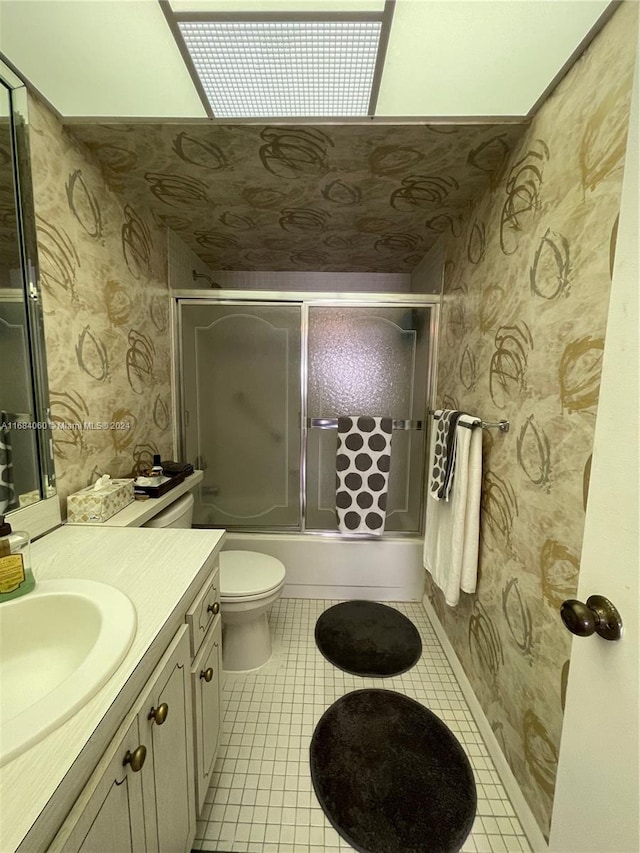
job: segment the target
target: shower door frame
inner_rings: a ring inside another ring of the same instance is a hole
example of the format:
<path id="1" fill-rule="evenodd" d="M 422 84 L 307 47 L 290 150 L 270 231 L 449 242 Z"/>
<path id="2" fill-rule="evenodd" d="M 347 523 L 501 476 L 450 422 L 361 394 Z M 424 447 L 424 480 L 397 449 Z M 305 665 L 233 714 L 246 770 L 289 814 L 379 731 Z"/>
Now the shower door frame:
<path id="1" fill-rule="evenodd" d="M 218 290 L 213 293 L 208 289 L 172 291 L 172 331 L 174 359 L 172 377 L 177 458 L 184 459 L 186 451 L 185 444 L 186 427 L 185 416 L 181 310 L 183 305 L 224 305 L 249 306 L 298 305 L 301 311 L 300 324 L 301 344 L 300 371 L 300 442 L 299 509 L 300 525 L 293 527 L 233 527 L 233 533 L 260 533 L 301 534 L 355 541 L 366 539 L 412 538 L 424 536 L 424 513 L 428 463 L 428 451 L 431 421 L 428 411 L 434 409 L 437 377 L 437 354 L 440 306 L 440 296 L 436 294 L 371 293 L 345 294 L 326 292 L 313 293 L 294 291 Z M 367 534 L 346 534 L 330 530 L 306 529 L 307 501 L 306 497 L 308 421 L 307 395 L 308 365 L 309 309 L 319 307 L 431 308 L 429 319 L 428 369 L 427 373 L 428 391 L 425 397 L 425 410 L 422 414 L 424 452 L 419 515 L 420 525 L 418 531 L 391 531 L 380 536 Z"/>

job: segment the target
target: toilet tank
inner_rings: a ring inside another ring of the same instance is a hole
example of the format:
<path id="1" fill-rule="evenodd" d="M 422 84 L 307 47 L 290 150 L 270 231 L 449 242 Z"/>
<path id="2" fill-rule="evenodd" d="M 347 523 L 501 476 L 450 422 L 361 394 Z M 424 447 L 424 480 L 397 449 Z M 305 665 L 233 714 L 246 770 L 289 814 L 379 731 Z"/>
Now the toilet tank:
<path id="1" fill-rule="evenodd" d="M 156 515 L 142 526 L 146 528 L 191 528 L 193 515 L 194 499 L 192 493 L 187 493 L 176 500 L 163 510 Z"/>

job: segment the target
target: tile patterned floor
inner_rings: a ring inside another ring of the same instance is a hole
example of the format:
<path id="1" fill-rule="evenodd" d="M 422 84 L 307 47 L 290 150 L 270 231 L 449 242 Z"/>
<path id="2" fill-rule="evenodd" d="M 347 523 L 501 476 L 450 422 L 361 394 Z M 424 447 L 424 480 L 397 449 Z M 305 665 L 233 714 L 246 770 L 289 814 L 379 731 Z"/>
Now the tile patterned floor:
<path id="1" fill-rule="evenodd" d="M 329 824 L 313 792 L 307 752 L 315 725 L 326 708 L 346 692 L 365 687 L 383 687 L 401 692 L 425 705 L 446 723 L 464 747 L 474 770 L 478 795 L 477 816 L 471 833 L 463 848 L 464 853 L 514 853 L 531 849 L 439 642 L 420 603 L 390 603 L 411 619 L 421 633 L 424 651 L 418 663 L 406 673 L 394 678 L 376 679 L 348 675 L 325 661 L 314 643 L 314 626 L 319 615 L 337 601 L 321 600 L 281 599 L 273 608 L 270 618 L 274 653 L 269 663 L 251 674 L 225 674 L 224 695 L 225 707 L 222 740 L 212 782 L 197 831 L 194 849 L 230 853 L 321 853 L 352 849 Z"/>

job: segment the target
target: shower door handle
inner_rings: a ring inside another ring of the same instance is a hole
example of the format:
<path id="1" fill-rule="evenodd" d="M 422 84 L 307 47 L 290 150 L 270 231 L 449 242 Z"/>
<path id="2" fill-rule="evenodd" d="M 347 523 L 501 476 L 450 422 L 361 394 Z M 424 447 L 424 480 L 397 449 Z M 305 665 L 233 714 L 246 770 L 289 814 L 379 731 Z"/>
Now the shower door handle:
<path id="1" fill-rule="evenodd" d="M 337 418 L 307 418 L 307 425 L 309 428 L 330 429 L 337 429 Z"/>

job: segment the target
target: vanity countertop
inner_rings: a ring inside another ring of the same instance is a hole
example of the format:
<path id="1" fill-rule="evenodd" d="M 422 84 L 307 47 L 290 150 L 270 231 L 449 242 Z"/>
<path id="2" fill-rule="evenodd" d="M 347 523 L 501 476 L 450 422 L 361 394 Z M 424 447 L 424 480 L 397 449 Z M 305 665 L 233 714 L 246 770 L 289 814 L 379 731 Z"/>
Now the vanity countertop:
<path id="1" fill-rule="evenodd" d="M 96 523 L 89 526 L 106 527 L 140 527 L 180 497 L 190 491 L 203 480 L 203 471 L 195 470 L 193 474 L 186 477 L 184 481 L 159 498 L 149 498 L 145 500 L 135 500 L 102 523 Z M 67 522 L 71 526 L 87 527 L 87 524 L 82 524 Z"/>
<path id="2" fill-rule="evenodd" d="M 38 743 L 0 769 L 0 852 L 7 853 L 16 850 L 46 806 L 52 824 L 61 823 L 58 813 L 62 800 L 77 796 L 91 767 L 95 765 L 183 619 L 183 615 L 211 569 L 211 558 L 221 547 L 225 531 L 215 530 L 148 529 L 65 525 L 32 544 L 32 562 L 37 580 L 64 578 L 85 578 L 110 584 L 128 595 L 137 610 L 137 630 L 127 655 L 112 677 L 77 713 Z M 41 849 L 37 825 L 23 849 Z"/>

